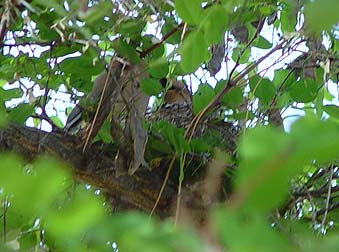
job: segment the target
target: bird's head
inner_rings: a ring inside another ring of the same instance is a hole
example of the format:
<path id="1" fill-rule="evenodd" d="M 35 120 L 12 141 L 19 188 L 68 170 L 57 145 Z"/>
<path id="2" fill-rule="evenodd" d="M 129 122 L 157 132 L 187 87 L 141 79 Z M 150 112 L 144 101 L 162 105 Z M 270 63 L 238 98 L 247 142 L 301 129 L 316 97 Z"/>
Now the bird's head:
<path id="1" fill-rule="evenodd" d="M 178 80 L 174 79 L 169 81 L 165 78 L 160 80 L 161 84 L 165 87 L 170 86 L 168 90 L 166 92 L 164 96 L 164 104 L 191 104 L 192 102 L 192 96 L 187 86 L 183 80 Z"/>

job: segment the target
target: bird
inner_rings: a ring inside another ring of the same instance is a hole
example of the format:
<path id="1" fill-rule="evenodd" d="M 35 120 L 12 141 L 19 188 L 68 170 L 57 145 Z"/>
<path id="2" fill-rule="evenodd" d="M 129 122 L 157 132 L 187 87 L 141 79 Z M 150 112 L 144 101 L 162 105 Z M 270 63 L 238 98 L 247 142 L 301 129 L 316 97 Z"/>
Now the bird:
<path id="1" fill-rule="evenodd" d="M 138 65 L 119 60 L 113 60 L 108 69 L 104 69 L 95 79 L 93 82 L 93 86 L 89 94 L 80 102 L 75 106 L 67 118 L 64 130 L 67 134 L 73 135 L 77 134 L 83 130 L 87 129 L 90 123 L 102 124 L 111 111 L 116 119 L 121 118 L 122 114 L 127 112 L 131 108 L 127 108 L 133 106 L 136 108 L 138 114 L 141 115 L 145 114 L 149 99 L 149 96 L 142 92 L 139 86 L 141 79 L 148 77 L 143 65 L 142 63 Z M 100 121 L 93 122 L 99 102 L 101 102 L 100 106 Z"/>
<path id="2" fill-rule="evenodd" d="M 84 118 L 84 113 L 83 113 L 86 108 L 85 108 L 79 104 L 77 104 L 68 116 L 64 127 L 64 131 L 70 135 L 74 135 L 78 133 L 81 129 L 85 128 L 88 123 Z M 105 85 L 106 80 L 107 76 L 107 70 L 105 70 L 99 74 L 96 78 L 93 83 L 93 86 L 91 90 L 86 99 L 88 100 L 88 104 L 96 104 L 98 103 Z"/>
<path id="3" fill-rule="evenodd" d="M 165 88 L 169 82 L 170 86 L 170 88 L 165 92 L 164 97 L 164 104 L 186 104 L 191 105 L 192 103 L 192 96 L 187 86 L 183 80 L 178 80 L 174 79 L 170 81 L 169 81 L 165 78 L 161 78 L 163 79 L 160 79 L 160 82 Z"/>
<path id="4" fill-rule="evenodd" d="M 168 85 L 170 86 L 163 96 L 163 104 L 155 111 L 147 113 L 146 117 L 152 124 L 160 121 L 166 121 L 176 126 L 185 130 L 190 126 L 194 117 L 192 93 L 190 91 L 184 81 L 175 79 L 171 80 L 165 79 L 161 79 L 160 82 L 164 87 Z M 217 108 L 214 112 L 207 115 L 201 120 L 194 131 L 193 138 L 200 137 L 206 134 L 215 134 L 212 132 L 217 132 L 223 136 L 222 138 L 225 143 L 233 148 L 236 146 L 236 136 L 238 135 L 239 129 L 230 123 L 224 121 L 223 112 L 222 108 Z"/>
<path id="5" fill-rule="evenodd" d="M 118 144 L 118 149 L 114 159 L 115 161 L 115 171 L 116 176 L 127 173 L 132 175 L 138 170 L 140 166 L 148 166 L 144 158 L 144 152 L 147 141 L 147 133 L 143 126 L 143 121 L 150 97 L 142 91 L 140 86 L 141 80 L 147 78 L 148 74 L 143 63 L 135 64 L 130 63 L 118 58 L 113 58 L 107 69 L 98 75 L 94 81 L 92 89 L 88 95 L 78 104 L 74 108 L 68 117 L 64 129 L 67 134 L 76 135 L 83 141 L 83 153 L 92 141 L 110 114 L 111 114 L 110 122 L 111 126 L 110 133 L 114 142 Z"/>
<path id="6" fill-rule="evenodd" d="M 160 82 L 164 88 L 164 92 L 161 105 L 154 111 L 148 111 L 146 115 L 146 119 L 150 122 L 157 122 L 163 120 L 175 125 L 180 128 L 186 128 L 189 124 L 193 117 L 192 102 L 192 95 L 188 87 L 183 80 L 171 79 L 165 78 L 161 78 Z"/>

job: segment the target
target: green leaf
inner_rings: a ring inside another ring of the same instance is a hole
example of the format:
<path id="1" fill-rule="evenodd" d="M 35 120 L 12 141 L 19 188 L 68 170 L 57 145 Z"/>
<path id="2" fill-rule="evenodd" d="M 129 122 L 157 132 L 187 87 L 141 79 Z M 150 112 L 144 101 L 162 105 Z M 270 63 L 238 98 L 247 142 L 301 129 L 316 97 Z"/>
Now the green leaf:
<path id="1" fill-rule="evenodd" d="M 219 208 L 213 211 L 212 216 L 212 225 L 217 231 L 223 245 L 231 251 L 266 251 L 264 252 L 274 251 L 281 252 L 294 250 L 290 247 L 290 243 L 267 223 L 267 216 L 259 215 L 255 213 L 239 211 L 219 207 Z"/>
<path id="2" fill-rule="evenodd" d="M 7 117 L 9 121 L 15 122 L 19 124 L 23 124 L 26 122 L 27 118 L 33 114 L 34 110 L 34 106 L 29 104 L 19 104 L 19 105 L 9 111 L 11 112 L 8 113 L 8 117 Z"/>
<path id="3" fill-rule="evenodd" d="M 270 127 L 258 127 L 252 130 L 248 130 L 246 134 L 246 138 L 240 141 L 239 150 L 239 155 L 242 157 L 236 177 L 236 190 L 235 197 L 241 197 L 241 204 L 242 209 L 251 209 L 254 211 L 260 211 L 265 212 L 276 206 L 282 200 L 288 189 L 289 176 L 293 175 L 293 169 L 288 165 L 288 161 L 291 157 L 290 148 L 291 143 L 286 133 Z"/>
<path id="4" fill-rule="evenodd" d="M 72 238 L 80 239 L 80 235 L 96 223 L 103 217 L 104 212 L 102 205 L 101 207 L 102 202 L 92 194 L 82 188 L 76 188 L 78 189 L 72 196 L 72 200 L 64 203 L 60 207 L 54 208 L 49 211 L 46 216 L 46 230 L 51 233 L 56 237 L 60 239 L 66 235 L 67 237 Z"/>
<path id="5" fill-rule="evenodd" d="M 195 138 L 190 142 L 191 148 L 193 152 L 197 153 L 202 152 L 200 153 L 209 152 L 213 149 L 212 148 L 206 141 L 206 139 L 199 139 Z"/>
<path id="6" fill-rule="evenodd" d="M 145 26 L 145 22 L 143 20 L 139 19 L 134 19 L 136 20 L 130 19 L 132 20 L 128 20 L 120 24 L 118 32 L 119 31 L 123 37 L 129 37 L 133 39 L 134 39 L 140 35 L 143 30 Z"/>
<path id="7" fill-rule="evenodd" d="M 50 41 L 52 41 L 58 38 L 59 38 L 59 34 L 57 33 L 55 29 L 51 29 L 51 26 L 57 21 L 59 17 L 56 12 L 51 12 L 47 11 L 49 12 L 44 12 L 37 14 L 32 13 L 32 18 L 35 22 L 37 26 L 38 35 L 41 40 Z"/>
<path id="8" fill-rule="evenodd" d="M 245 49 L 245 51 L 240 47 L 236 47 L 233 51 L 232 56 L 232 60 L 236 62 L 239 62 L 239 64 L 244 64 L 249 63 L 249 58 L 251 54 L 250 50 L 249 48 Z M 240 56 L 240 60 L 239 58 Z"/>
<path id="9" fill-rule="evenodd" d="M 100 129 L 98 134 L 98 138 L 102 141 L 107 144 L 110 143 L 112 143 L 111 128 L 110 122 L 107 120 L 106 120 L 103 125 Z"/>
<path id="10" fill-rule="evenodd" d="M 155 36 L 151 35 L 144 35 L 142 39 L 142 47 L 143 51 L 144 51 L 152 47 L 155 43 L 159 42 L 159 41 Z M 165 48 L 164 44 L 160 44 L 155 48 L 147 55 L 151 58 L 157 59 L 163 56 L 165 52 Z"/>
<path id="11" fill-rule="evenodd" d="M 24 167 L 21 163 L 19 159 L 14 156 L 1 154 L 0 177 L 0 184 L 7 194 L 13 195 L 11 202 L 13 207 L 22 213 L 29 216 L 36 216 L 40 214 L 44 214 L 54 207 L 51 204 L 57 195 L 61 195 L 61 193 L 68 186 L 65 182 L 69 174 L 63 169 L 64 165 L 54 159 L 43 157 L 35 161 L 33 165 Z M 31 206 L 28 209 L 27 205 Z M 9 166 L 12 169 L 8 169 Z"/>
<path id="12" fill-rule="evenodd" d="M 55 116 L 50 116 L 50 118 L 54 124 L 55 125 L 59 128 L 63 128 L 64 127 L 63 123 L 59 117 Z"/>
<path id="13" fill-rule="evenodd" d="M 38 236 L 39 238 L 38 232 L 28 231 L 25 230 L 19 237 L 18 241 L 20 245 L 20 250 L 23 251 L 27 251 L 32 250 L 38 245 L 39 241 Z"/>
<path id="14" fill-rule="evenodd" d="M 320 1 L 318 0 L 316 1 L 307 1 L 305 4 L 305 12 L 306 28 L 310 31 L 315 34 L 320 34 L 321 31 L 326 30 L 330 30 L 333 26 L 337 24 L 339 19 L 339 12 L 337 11 L 339 8 L 339 2 L 336 0 L 324 0 Z"/>
<path id="15" fill-rule="evenodd" d="M 84 54 L 79 57 L 74 57 L 65 59 L 59 64 L 60 68 L 60 70 L 66 73 L 71 73 L 75 75 L 82 76 L 82 79 L 90 79 L 91 76 L 95 75 L 104 70 L 104 66 L 101 64 L 94 64 L 92 56 L 85 54 Z"/>
<path id="16" fill-rule="evenodd" d="M 194 114 L 197 114 L 198 113 L 208 105 L 210 101 L 214 98 L 215 94 L 214 90 L 210 85 L 206 84 L 201 84 L 196 92 L 193 96 L 193 110 Z"/>
<path id="17" fill-rule="evenodd" d="M 223 104 L 224 105 L 229 108 L 237 108 L 243 101 L 243 97 L 242 88 L 238 87 L 234 87 L 236 88 L 232 88 L 226 95 L 225 94 L 221 100 Z M 215 92 L 216 94 L 226 85 L 227 81 L 223 80 L 217 83 L 215 87 Z"/>
<path id="18" fill-rule="evenodd" d="M 339 119 L 339 107 L 335 105 L 325 105 L 324 107 L 323 105 L 323 110 L 330 116 L 336 118 L 334 119 Z"/>
<path id="19" fill-rule="evenodd" d="M 5 107 L 4 104 L 0 104 L 0 128 L 2 128 L 6 126 L 7 124 L 7 112 Z M 1 97 L 0 100 L 1 102 Z"/>
<path id="20" fill-rule="evenodd" d="M 183 70 L 187 73 L 192 72 L 207 58 L 208 58 L 209 54 L 210 54 L 207 48 L 208 47 L 205 42 L 204 37 L 204 35 L 199 29 L 188 34 L 180 50 L 180 53 L 182 57 L 181 65 Z"/>
<path id="21" fill-rule="evenodd" d="M 275 96 L 276 89 L 272 82 L 268 79 L 264 78 L 262 78 L 259 76 L 254 76 L 250 81 L 250 87 L 252 92 L 254 92 L 254 95 L 259 98 L 262 103 L 266 105 L 270 105 L 274 96 Z"/>
<path id="22" fill-rule="evenodd" d="M 11 99 L 18 98 L 22 97 L 23 93 L 22 92 L 19 88 L 7 89 L 6 90 L 2 88 L 0 88 L 0 98 L 5 101 L 7 101 Z"/>
<path id="23" fill-rule="evenodd" d="M 169 67 L 168 62 L 165 58 L 160 58 L 150 62 L 148 66 L 147 71 L 152 77 L 161 79 L 162 78 L 166 77 L 169 71 Z"/>
<path id="24" fill-rule="evenodd" d="M 215 43 L 220 43 L 221 39 L 224 38 L 224 33 L 225 27 L 227 23 L 227 13 L 222 6 L 218 5 L 213 5 L 209 8 L 205 9 L 203 15 L 204 17 L 201 23 L 204 30 L 205 38 L 206 43 L 210 44 Z"/>
<path id="25" fill-rule="evenodd" d="M 184 129 L 180 128 L 178 128 L 174 125 L 166 121 L 160 121 L 159 123 L 153 124 L 153 127 L 158 130 L 161 135 L 165 137 L 165 138 L 173 147 L 176 153 L 178 154 L 189 151 L 189 146 L 187 141 L 184 137 Z"/>
<path id="26" fill-rule="evenodd" d="M 270 43 L 267 39 L 260 35 L 258 37 L 253 44 L 253 46 L 261 49 L 268 49 L 272 47 L 272 43 Z"/>
<path id="27" fill-rule="evenodd" d="M 329 120 L 327 121 L 323 121 L 313 116 L 308 116 L 300 119 L 292 125 L 291 130 L 291 137 L 295 143 L 295 150 L 294 155 L 301 160 L 306 160 L 310 162 L 312 160 L 316 160 L 319 162 L 326 162 L 331 159 L 335 159 L 338 155 L 339 141 L 339 133 L 337 125 L 335 122 Z M 310 145 L 310 139 L 312 140 Z"/>
<path id="28" fill-rule="evenodd" d="M 313 101 L 316 97 L 318 92 L 318 84 L 312 79 L 304 79 L 302 80 L 297 82 L 292 85 L 290 89 L 289 93 L 291 97 L 294 101 L 299 102 L 305 103 Z"/>
<path id="29" fill-rule="evenodd" d="M 175 8 L 178 14 L 183 20 L 189 24 L 194 25 L 196 25 L 200 23 L 203 15 L 201 5 L 201 0 L 176 0 L 175 3 Z"/>
<path id="30" fill-rule="evenodd" d="M 81 46 L 76 44 L 73 44 L 66 46 L 62 44 L 62 45 L 57 46 L 53 47 L 53 50 L 49 51 L 48 52 L 49 56 L 51 53 L 52 57 L 58 57 L 63 56 L 77 52 L 81 51 Z"/>
<path id="31" fill-rule="evenodd" d="M 146 78 L 142 80 L 140 85 L 143 92 L 150 96 L 155 96 L 159 94 L 163 91 L 162 85 L 160 84 L 159 80 L 151 78 Z"/>
<path id="32" fill-rule="evenodd" d="M 80 16 L 86 23 L 90 24 L 94 24 L 102 19 L 106 16 L 110 16 L 111 15 L 111 11 L 114 7 L 115 6 L 111 3 L 113 2 L 100 2 L 93 6 L 84 14 Z"/>
<path id="33" fill-rule="evenodd" d="M 335 123 L 327 121 L 322 121 L 314 117 L 307 117 L 299 120 L 292 125 L 290 134 L 288 134 L 275 128 L 265 127 L 259 127 L 247 131 L 246 136 L 240 142 L 239 153 L 241 160 L 236 178 L 236 187 L 234 196 L 237 200 L 237 205 L 243 209 L 265 213 L 270 210 L 277 207 L 284 200 L 287 195 L 291 176 L 295 175 L 303 171 L 303 167 L 308 164 L 315 161 L 320 162 L 327 162 L 337 157 L 339 145 L 339 132 Z"/>
<path id="34" fill-rule="evenodd" d="M 114 237 L 114 241 L 119 245 L 119 251 L 134 252 L 134 251 L 143 252 L 148 252 L 152 251 L 161 252 L 179 251 L 192 252 L 202 252 L 203 248 L 201 240 L 197 235 L 185 229 L 179 228 L 173 228 L 173 223 L 169 222 L 155 222 L 154 219 L 150 219 L 147 215 L 136 212 L 132 212 L 128 213 L 124 213 L 112 216 L 109 220 L 104 223 L 104 228 L 110 230 L 111 230 L 110 235 L 107 239 Z"/>
<path id="35" fill-rule="evenodd" d="M 135 48 L 121 39 L 118 39 L 118 42 L 116 42 L 115 47 L 121 56 L 123 56 L 127 58 L 132 62 L 136 64 L 139 64 L 140 62 L 140 58 L 138 53 L 137 53 Z"/>
<path id="36" fill-rule="evenodd" d="M 63 7 L 62 4 L 58 3 L 58 1 L 54 0 L 44 1 L 46 0 L 36 0 L 35 2 L 40 4 L 48 8 L 50 8 L 54 9 L 57 14 L 61 17 L 63 17 L 67 16 L 67 13 Z"/>
<path id="37" fill-rule="evenodd" d="M 280 17 L 281 26 L 281 30 L 284 32 L 294 32 L 295 30 L 297 19 L 297 14 L 295 10 L 297 7 L 295 3 L 293 2 L 286 1 L 285 4 L 285 8 L 282 9 L 280 13 L 281 19 Z"/>
<path id="38" fill-rule="evenodd" d="M 165 18 L 165 23 L 162 27 L 161 34 L 162 32 L 162 36 L 164 36 L 170 32 L 173 32 L 174 28 L 175 30 L 178 24 L 173 21 L 173 20 L 166 17 Z M 171 36 L 166 39 L 166 42 L 172 44 L 179 44 L 181 39 L 181 35 L 179 31 L 180 30 L 176 30 Z"/>

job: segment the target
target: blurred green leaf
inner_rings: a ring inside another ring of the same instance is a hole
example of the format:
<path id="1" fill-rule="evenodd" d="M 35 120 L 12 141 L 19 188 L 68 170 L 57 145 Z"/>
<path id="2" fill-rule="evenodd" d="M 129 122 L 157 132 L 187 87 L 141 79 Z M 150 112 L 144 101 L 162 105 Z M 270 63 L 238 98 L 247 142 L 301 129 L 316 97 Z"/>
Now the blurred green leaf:
<path id="1" fill-rule="evenodd" d="M 82 14 L 81 18 L 89 24 L 94 24 L 100 20 L 98 19 L 102 19 L 106 16 L 110 16 L 111 14 L 111 12 L 114 7 L 113 3 L 109 2 L 99 2 L 98 4 L 92 7 L 84 14 Z"/>
<path id="2" fill-rule="evenodd" d="M 190 32 L 185 39 L 181 48 L 180 51 L 179 51 L 182 57 L 181 66 L 183 70 L 187 73 L 192 72 L 205 60 L 207 59 L 209 55 L 209 51 L 207 50 L 207 46 L 204 39 L 204 33 L 199 30 L 198 30 Z"/>
<path id="3" fill-rule="evenodd" d="M 132 212 L 128 214 L 120 214 L 113 217 L 110 222 L 111 230 L 113 230 L 112 235 L 117 243 L 120 250 L 128 252 L 136 251 L 145 252 L 154 251 L 165 252 L 176 251 L 199 252 L 203 252 L 203 246 L 198 236 L 191 232 L 178 228 L 174 228 L 173 223 L 168 222 L 160 223 L 155 222 L 146 215 Z M 115 227 L 121 227 L 118 229 Z"/>
<path id="4" fill-rule="evenodd" d="M 33 114 L 34 110 L 34 106 L 29 104 L 23 103 L 10 110 L 9 114 L 8 112 L 8 117 L 7 117 L 9 121 L 15 122 L 19 124 L 23 124 L 26 122 L 27 118 Z"/>
<path id="5" fill-rule="evenodd" d="M 220 6 L 216 5 L 212 5 L 211 7 L 204 10 L 203 15 L 203 19 L 201 22 L 204 31 L 206 43 L 210 44 L 215 43 L 220 43 L 221 39 L 225 38 L 224 37 L 224 32 L 227 21 L 227 12 Z"/>
<path id="6" fill-rule="evenodd" d="M 64 59 L 59 65 L 60 66 L 60 70 L 66 73 L 70 73 L 78 75 L 85 76 L 82 78 L 89 78 L 93 75 L 95 75 L 101 72 L 104 68 L 105 67 L 101 64 L 94 64 L 93 59 L 90 55 L 81 55 L 81 56 L 69 58 Z"/>
<path id="7" fill-rule="evenodd" d="M 163 36 L 171 32 L 176 28 L 178 24 L 173 21 L 175 20 L 172 20 L 169 18 L 166 19 L 166 16 L 165 18 L 165 22 L 163 26 L 162 27 L 161 32 Z M 166 40 L 167 43 L 174 44 L 179 44 L 181 37 L 180 32 L 181 31 L 177 30 Z"/>
<path id="8" fill-rule="evenodd" d="M 135 64 L 139 64 L 140 63 L 140 59 L 139 55 L 136 51 L 135 48 L 121 39 L 118 39 L 118 41 L 116 41 L 115 46 L 116 50 L 118 51 L 120 55 L 125 57 Z"/>
<path id="9" fill-rule="evenodd" d="M 193 96 L 193 110 L 194 114 L 197 114 L 198 113 L 209 104 L 210 101 L 214 98 L 215 94 L 214 90 L 210 85 L 206 84 L 200 84 L 197 91 L 196 92 Z"/>
<path id="10" fill-rule="evenodd" d="M 8 101 L 8 100 L 22 97 L 23 93 L 22 92 L 19 88 L 7 89 L 0 88 L 0 96 L 1 100 Z"/>
<path id="11" fill-rule="evenodd" d="M 186 22 L 192 25 L 196 25 L 200 23 L 203 16 L 201 5 L 201 0 L 192 0 L 188 1 L 176 0 L 175 3 L 175 8 L 179 16 Z"/>
<path id="12" fill-rule="evenodd" d="M 164 58 L 160 58 L 150 62 L 147 70 L 150 75 L 155 78 L 159 78 L 160 79 L 166 77 L 169 71 L 169 66 L 167 60 Z"/>
<path id="13" fill-rule="evenodd" d="M 240 63 L 238 64 L 244 64 L 249 63 L 249 59 L 251 52 L 249 48 L 246 48 L 244 51 L 241 47 L 237 47 L 233 50 L 232 59 L 233 61 L 238 62 Z M 240 60 L 239 58 L 240 56 Z"/>
<path id="14" fill-rule="evenodd" d="M 289 93 L 292 99 L 297 102 L 301 102 L 305 103 L 313 101 L 316 97 L 318 93 L 318 83 L 311 79 L 303 79 L 303 80 L 293 83 L 295 84 L 291 86 Z"/>
<path id="15" fill-rule="evenodd" d="M 212 219 L 213 226 L 218 230 L 219 237 L 223 245 L 231 251 L 236 251 L 240 252 L 247 251 L 279 251 L 283 252 L 287 251 L 291 251 L 290 243 L 278 232 L 270 227 L 270 226 L 267 222 L 267 217 L 264 215 L 258 215 L 255 213 L 248 212 L 248 214 L 230 209 L 220 208 L 213 212 Z"/>
<path id="16" fill-rule="evenodd" d="M 186 152 L 189 150 L 189 146 L 187 141 L 184 137 L 184 129 L 180 128 L 178 128 L 174 125 L 166 121 L 160 121 L 159 123 L 153 124 L 153 127 L 160 132 L 162 136 L 164 136 L 167 141 L 171 144 L 176 152 L 177 153 L 181 153 Z"/>
<path id="17" fill-rule="evenodd" d="M 50 205 L 58 194 L 68 185 L 65 181 L 69 173 L 62 169 L 61 163 L 51 158 L 41 158 L 36 161 L 32 167 L 28 166 L 24 170 L 21 164 L 17 157 L 13 156 L 6 156 L 6 158 L 2 157 L 3 162 L 0 167 L 0 183 L 6 193 L 14 196 L 11 200 L 12 206 L 27 215 L 42 214 L 49 210 Z M 11 170 L 7 168 L 11 166 Z M 20 183 L 20 187 L 16 186 Z"/>
<path id="18" fill-rule="evenodd" d="M 159 81 L 159 80 L 151 78 L 146 78 L 141 81 L 140 85 L 143 92 L 150 96 L 155 96 L 159 94 L 163 91 L 163 88 Z"/>
<path id="19" fill-rule="evenodd" d="M 64 203 L 59 207 L 51 209 L 46 214 L 46 229 L 60 239 L 65 236 L 69 238 L 71 237 L 75 237 L 79 238 L 82 233 L 87 229 L 94 225 L 103 217 L 103 208 L 99 199 L 94 196 L 83 189 L 78 188 L 72 197 L 72 200 Z"/>
<path id="20" fill-rule="evenodd" d="M 236 108 L 243 103 L 243 95 L 242 88 L 238 87 L 234 87 L 236 88 L 231 89 L 227 94 L 223 96 L 222 100 L 221 100 L 223 104 L 224 105 L 229 108 Z M 220 92 L 220 91 L 227 83 L 227 81 L 226 80 L 222 80 L 217 83 L 215 87 L 215 92 L 216 94 Z"/>
<path id="21" fill-rule="evenodd" d="M 271 102 L 275 95 L 276 91 L 276 89 L 272 82 L 268 79 L 266 78 L 262 78 L 258 76 L 256 76 L 251 79 L 249 84 L 250 84 L 251 91 L 254 92 L 254 95 L 259 98 L 262 103 L 266 105 L 270 105 Z"/>
<path id="22" fill-rule="evenodd" d="M 55 116 L 50 116 L 50 118 L 56 127 L 57 126 L 58 128 L 62 128 L 64 127 L 63 123 L 59 117 Z"/>
<path id="23" fill-rule="evenodd" d="M 5 107 L 4 104 L 0 104 L 0 128 L 2 128 L 6 126 L 7 124 L 7 112 Z M 1 102 L 1 97 L 0 100 Z"/>
<path id="24" fill-rule="evenodd" d="M 272 47 L 272 43 L 270 43 L 267 39 L 260 35 L 258 37 L 253 44 L 253 46 L 261 49 L 268 49 Z"/>
<path id="25" fill-rule="evenodd" d="M 35 0 L 35 2 L 40 4 L 48 8 L 52 8 L 60 17 L 61 18 L 66 16 L 67 14 L 67 13 L 63 7 L 63 5 L 57 1 L 55 0 L 46 1 L 42 0 Z"/>
<path id="26" fill-rule="evenodd" d="M 127 20 L 123 22 L 119 25 L 119 32 L 125 37 L 129 37 L 132 39 L 134 39 L 139 36 L 142 32 L 146 24 L 145 21 L 139 18 L 137 19 L 133 19 Z"/>
<path id="27" fill-rule="evenodd" d="M 98 138 L 102 141 L 107 144 L 112 142 L 111 129 L 111 125 L 109 121 L 107 120 L 106 120 L 103 125 L 100 129 L 98 134 Z"/>
<path id="28" fill-rule="evenodd" d="M 39 240 L 39 234 L 38 232 L 28 231 L 25 232 L 24 231 L 18 240 L 18 241 L 20 245 L 20 250 L 23 251 L 29 251 L 35 248 L 40 241 Z"/>
<path id="29" fill-rule="evenodd" d="M 151 35 L 144 35 L 142 39 L 142 47 L 143 51 L 144 51 L 150 48 L 155 44 L 159 42 L 159 41 L 155 36 Z M 161 57 L 163 56 L 165 52 L 165 48 L 164 44 L 160 44 L 150 52 L 149 56 L 152 58 L 156 59 Z"/>
<path id="30" fill-rule="evenodd" d="M 236 191 L 235 196 L 237 203 L 244 207 L 252 210 L 265 212 L 277 206 L 283 200 L 287 193 L 290 177 L 302 171 L 304 165 L 314 160 L 321 162 L 329 161 L 338 155 L 339 141 L 339 131 L 334 123 L 321 121 L 312 117 L 300 119 L 292 125 L 290 135 L 276 129 L 268 127 L 259 127 L 248 131 L 245 138 L 240 141 L 239 154 L 242 158 L 236 179 Z"/>
<path id="31" fill-rule="evenodd" d="M 339 119 L 339 107 L 335 105 L 325 105 L 324 104 L 323 109 L 329 116 L 336 118 L 334 119 Z"/>
<path id="32" fill-rule="evenodd" d="M 335 0 L 323 0 L 321 1 L 317 0 L 315 1 L 309 1 L 305 2 L 305 8 L 306 26 L 307 30 L 315 34 L 320 34 L 321 31 L 326 30 L 330 30 L 335 24 L 336 26 L 339 19 L 339 14 L 337 10 L 339 7 L 339 2 Z"/>

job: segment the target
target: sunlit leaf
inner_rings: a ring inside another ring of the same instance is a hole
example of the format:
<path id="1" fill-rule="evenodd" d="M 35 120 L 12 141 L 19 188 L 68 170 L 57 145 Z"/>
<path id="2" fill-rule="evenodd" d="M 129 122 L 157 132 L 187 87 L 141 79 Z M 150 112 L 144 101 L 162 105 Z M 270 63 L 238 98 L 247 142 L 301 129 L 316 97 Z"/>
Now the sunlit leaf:
<path id="1" fill-rule="evenodd" d="M 216 5 L 212 5 L 212 7 L 205 10 L 204 11 L 204 18 L 202 22 L 203 30 L 204 28 L 205 39 L 206 43 L 219 43 L 220 41 L 224 36 L 224 30 L 226 25 L 227 19 L 227 12 L 220 6 Z"/>
<path id="2" fill-rule="evenodd" d="M 181 65 L 183 70 L 188 73 L 193 71 L 208 57 L 209 51 L 207 50 L 207 46 L 204 39 L 204 34 L 199 30 L 195 31 L 194 31 L 187 35 L 185 39 L 181 48 L 180 53 L 182 57 Z"/>
<path id="3" fill-rule="evenodd" d="M 176 0 L 175 3 L 175 8 L 178 13 L 179 16 L 186 22 L 193 25 L 195 24 L 199 24 L 201 20 L 202 15 L 201 0 L 192 0 L 188 1 L 182 0 Z"/>
<path id="4" fill-rule="evenodd" d="M 335 105 L 325 105 L 324 107 L 323 105 L 323 110 L 332 117 L 337 118 L 335 119 L 339 119 L 339 107 Z"/>

